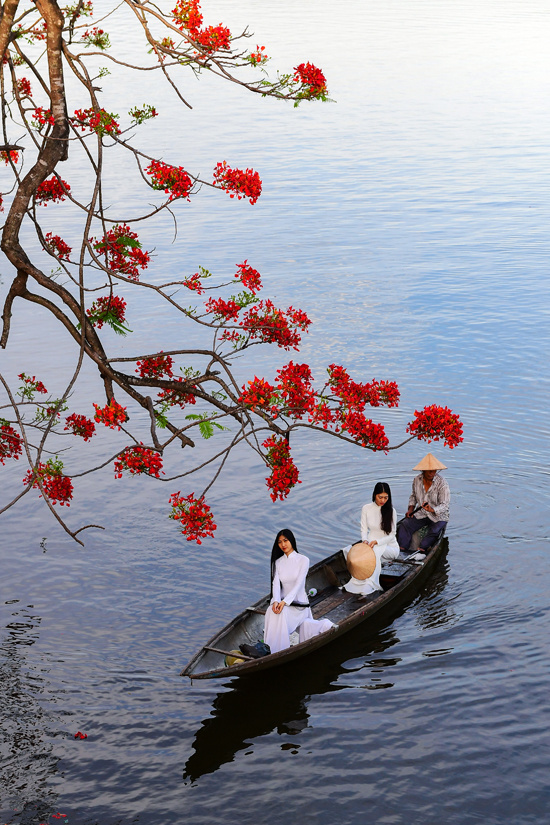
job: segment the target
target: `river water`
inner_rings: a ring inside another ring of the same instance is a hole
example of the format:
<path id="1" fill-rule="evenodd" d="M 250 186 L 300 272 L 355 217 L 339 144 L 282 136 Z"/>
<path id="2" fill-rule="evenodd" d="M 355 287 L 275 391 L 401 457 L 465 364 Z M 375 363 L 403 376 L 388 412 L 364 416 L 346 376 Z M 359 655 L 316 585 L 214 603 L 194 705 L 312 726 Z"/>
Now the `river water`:
<path id="1" fill-rule="evenodd" d="M 268 293 L 284 304 L 304 307 L 315 321 L 300 354 L 320 374 L 327 362 L 345 363 L 356 377 L 398 380 L 403 395 L 400 409 L 382 415 L 395 444 L 415 408 L 431 402 L 458 410 L 465 424 L 465 442 L 453 451 L 430 445 L 445 463 L 453 497 L 446 558 L 423 592 L 391 621 L 360 631 L 311 662 L 259 679 L 188 683 L 177 674 L 202 642 L 268 588 L 268 549 L 279 526 L 293 527 L 300 547 L 314 562 L 357 535 L 359 512 L 379 479 L 389 481 L 399 513 L 405 509 L 415 465 L 427 448 L 416 442 L 386 456 L 366 454 L 327 439 L 300 437 L 293 444 L 304 482 L 284 503 L 270 504 L 262 471 L 245 452 L 237 456 L 210 495 L 220 529 L 200 547 L 186 543 L 166 516 L 169 487 L 144 479 L 115 482 L 110 471 L 81 480 L 67 518 L 73 526 L 97 521 L 106 531 L 88 531 L 84 550 L 72 544 L 30 494 L 3 518 L 0 618 L 1 822 L 23 825 L 62 821 L 75 825 L 270 824 L 281 819 L 322 825 L 373 822 L 385 825 L 540 823 L 549 819 L 548 601 L 542 584 L 548 571 L 550 287 L 548 278 L 550 207 L 550 10 L 543 0 L 369 0 L 242 3 L 230 9 L 219 0 L 204 7 L 209 21 L 249 26 L 283 70 L 309 59 L 325 71 L 335 103 L 297 108 L 250 96 L 209 79 L 185 81 L 194 112 L 179 111 L 169 93 L 159 99 L 154 79 L 142 77 L 137 92 L 124 73 L 104 81 L 106 100 L 157 103 L 165 118 L 147 126 L 161 156 L 207 174 L 218 160 L 260 169 L 265 191 L 255 208 L 206 191 L 180 210 L 178 239 L 164 222 L 148 230 L 157 253 L 151 277 L 193 273 L 200 264 L 217 273 L 245 258 L 262 272 Z M 2 366 L 8 376 L 23 369 L 58 389 L 69 376 L 75 359 L 49 322 L 21 307 Z M 145 347 L 181 345 L 181 325 L 138 296 L 130 301 L 131 326 Z M 116 207 L 133 194 L 122 166 L 113 169 L 112 203 Z M 250 370 L 270 379 L 283 356 L 257 351 Z M 139 39 L 118 20 L 110 27 L 113 42 L 130 53 Z M 49 207 L 51 226 L 76 229 L 61 207 Z M 108 453 L 111 446 L 90 442 L 81 463 Z M 90 373 L 79 397 L 89 402 L 98 385 Z M 4 481 L 19 484 L 23 469 L 5 467 Z M 113 339 L 112 352 L 125 353 L 125 344 Z"/>

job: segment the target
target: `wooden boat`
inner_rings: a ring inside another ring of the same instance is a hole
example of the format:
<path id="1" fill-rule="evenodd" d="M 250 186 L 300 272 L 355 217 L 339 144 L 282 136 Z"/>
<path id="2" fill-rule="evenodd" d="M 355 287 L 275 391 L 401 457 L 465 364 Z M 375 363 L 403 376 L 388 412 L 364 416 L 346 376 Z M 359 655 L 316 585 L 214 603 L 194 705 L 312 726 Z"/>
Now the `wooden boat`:
<path id="1" fill-rule="evenodd" d="M 270 601 L 269 594 L 244 610 L 207 642 L 182 671 L 180 675 L 195 679 L 205 679 L 249 674 L 283 665 L 336 641 L 340 636 L 373 617 L 393 613 L 416 593 L 435 568 L 444 552 L 444 528 L 422 560 L 410 559 L 415 555 L 414 548 L 410 554 L 401 554 L 395 561 L 383 563 L 379 581 L 384 590 L 364 596 L 349 593 L 339 588 L 348 581 L 350 576 L 341 550 L 312 566 L 306 579 L 306 590 L 316 589 L 317 593 L 310 601 L 313 618 L 329 618 L 337 627 L 301 643 L 291 644 L 290 648 L 259 658 L 252 658 L 240 653 L 236 656 L 235 652 L 242 643 L 253 644 L 263 637 L 264 617 Z"/>

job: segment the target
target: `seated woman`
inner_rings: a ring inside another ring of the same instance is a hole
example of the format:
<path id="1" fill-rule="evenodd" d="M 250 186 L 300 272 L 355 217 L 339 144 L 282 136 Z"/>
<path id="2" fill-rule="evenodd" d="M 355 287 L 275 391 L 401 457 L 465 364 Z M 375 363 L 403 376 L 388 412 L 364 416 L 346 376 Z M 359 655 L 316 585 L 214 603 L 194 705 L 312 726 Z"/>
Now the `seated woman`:
<path id="1" fill-rule="evenodd" d="M 389 560 L 397 558 L 399 554 L 399 547 L 396 540 L 396 511 L 392 506 L 390 486 L 380 481 L 375 486 L 372 496 L 372 502 L 367 504 L 362 508 L 361 519 L 361 531 L 362 541 L 344 550 L 347 566 L 352 578 L 344 587 L 348 592 L 365 595 L 382 589 L 379 580 L 382 559 Z"/>
<path id="2" fill-rule="evenodd" d="M 297 551 L 295 537 L 289 529 L 283 529 L 278 533 L 273 546 L 271 556 L 272 598 L 265 616 L 264 640 L 271 650 L 271 654 L 290 647 L 290 634 L 298 629 L 299 641 L 302 642 L 334 627 L 333 623 L 326 619 L 314 620 L 311 611 L 305 589 L 306 576 L 309 568 L 309 559 Z"/>

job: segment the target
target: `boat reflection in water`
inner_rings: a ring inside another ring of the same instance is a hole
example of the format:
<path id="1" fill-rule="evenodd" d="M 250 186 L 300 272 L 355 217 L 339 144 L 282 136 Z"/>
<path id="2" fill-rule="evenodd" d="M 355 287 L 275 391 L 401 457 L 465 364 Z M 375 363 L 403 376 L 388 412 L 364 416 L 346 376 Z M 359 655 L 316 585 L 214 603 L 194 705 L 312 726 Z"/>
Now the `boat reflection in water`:
<path id="1" fill-rule="evenodd" d="M 312 696 L 347 689 L 345 675 L 361 671 L 377 675 L 364 686 L 372 691 L 394 687 L 392 682 L 379 680 L 381 670 L 386 671 L 400 662 L 401 658 L 382 655 L 400 643 L 392 623 L 408 608 L 403 608 L 391 619 L 392 625 L 388 627 L 388 619 L 372 620 L 367 627 L 361 626 L 320 651 L 286 666 L 262 673 L 236 678 L 225 684 L 214 700 L 210 718 L 203 720 L 192 745 L 194 750 L 185 763 L 183 777 L 185 784 L 195 782 L 202 776 L 214 772 L 224 764 L 232 762 L 238 752 L 254 746 L 253 740 L 275 731 L 280 735 L 298 736 L 308 725 L 309 716 L 308 705 Z M 444 594 L 448 579 L 448 565 L 444 561 L 415 599 L 418 624 L 429 627 L 431 612 L 439 625 L 442 621 L 446 611 Z M 299 748 L 299 743 L 284 743 L 283 748 Z M 448 619 L 453 622 L 451 605 Z"/>

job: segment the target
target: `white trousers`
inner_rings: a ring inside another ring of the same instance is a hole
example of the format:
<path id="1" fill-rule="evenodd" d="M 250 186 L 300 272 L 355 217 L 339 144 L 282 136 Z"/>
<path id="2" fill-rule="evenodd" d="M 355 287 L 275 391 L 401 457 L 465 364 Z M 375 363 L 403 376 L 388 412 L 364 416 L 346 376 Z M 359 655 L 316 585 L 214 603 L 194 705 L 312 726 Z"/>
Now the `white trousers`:
<path id="1" fill-rule="evenodd" d="M 264 634 L 264 640 L 270 647 L 272 654 L 288 648 L 290 644 L 290 635 L 297 629 L 299 633 L 299 641 L 303 642 L 334 627 L 333 623 L 327 619 L 314 620 L 310 608 L 298 608 L 286 604 L 280 614 L 275 614 L 270 604 L 266 610 Z"/>

